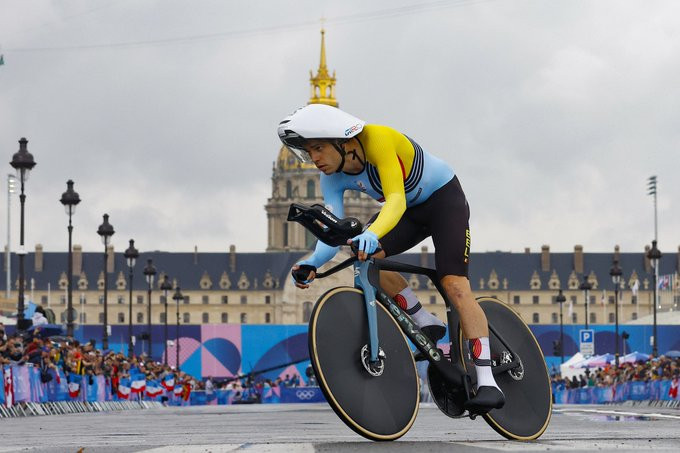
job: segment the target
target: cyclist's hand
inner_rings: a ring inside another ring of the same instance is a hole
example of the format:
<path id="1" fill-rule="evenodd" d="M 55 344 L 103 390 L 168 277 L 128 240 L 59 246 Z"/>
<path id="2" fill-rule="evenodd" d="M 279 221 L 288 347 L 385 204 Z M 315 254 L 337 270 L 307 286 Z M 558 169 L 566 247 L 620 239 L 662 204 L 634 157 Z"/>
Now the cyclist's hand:
<path id="1" fill-rule="evenodd" d="M 317 268 L 314 266 L 306 264 L 297 264 L 292 267 L 291 274 L 293 278 L 293 282 L 297 288 L 305 289 L 308 288 L 310 283 L 314 280 L 316 273 Z"/>
<path id="2" fill-rule="evenodd" d="M 368 256 L 375 252 L 379 245 L 379 242 L 376 234 L 369 230 L 366 230 L 361 234 L 349 240 L 348 239 L 348 244 L 356 243 L 358 251 L 357 254 L 359 261 L 365 261 L 368 257 Z"/>

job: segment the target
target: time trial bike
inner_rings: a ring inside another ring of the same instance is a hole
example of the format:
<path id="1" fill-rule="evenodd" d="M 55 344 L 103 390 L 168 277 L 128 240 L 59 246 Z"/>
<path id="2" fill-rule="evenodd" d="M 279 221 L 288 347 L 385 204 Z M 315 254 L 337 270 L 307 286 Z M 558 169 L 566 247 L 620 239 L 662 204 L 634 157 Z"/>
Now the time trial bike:
<path id="1" fill-rule="evenodd" d="M 552 411 L 551 385 L 544 357 L 535 337 L 519 315 L 508 305 L 493 297 L 476 298 L 488 319 L 492 369 L 495 379 L 506 398 L 504 407 L 483 413 L 469 412 L 464 403 L 474 396 L 476 377 L 473 361 L 461 328 L 459 316 L 440 283 L 435 270 L 389 260 L 370 258 L 362 263 L 354 256 L 327 270 L 316 274 L 316 278 L 323 278 L 354 265 L 354 287 L 338 287 L 330 289 L 319 298 L 312 311 L 308 333 L 310 360 L 320 387 L 332 409 L 352 430 L 369 439 L 379 441 L 394 440 L 405 434 L 414 422 L 419 408 L 420 390 L 415 361 L 428 360 L 427 378 L 431 395 L 437 406 L 442 412 L 452 418 L 481 416 L 499 434 L 511 440 L 530 440 L 538 438 L 548 427 Z M 442 297 L 447 307 L 448 337 L 448 352 L 434 344 L 399 306 L 380 286 L 379 270 L 384 270 L 423 275 L 429 278 Z M 292 204 L 287 219 L 300 223 L 320 240 L 331 246 L 344 245 L 363 230 L 361 223 L 355 218 L 338 218 L 321 205 Z M 307 278 L 310 270 L 303 266 L 292 274 L 300 282 Z"/>

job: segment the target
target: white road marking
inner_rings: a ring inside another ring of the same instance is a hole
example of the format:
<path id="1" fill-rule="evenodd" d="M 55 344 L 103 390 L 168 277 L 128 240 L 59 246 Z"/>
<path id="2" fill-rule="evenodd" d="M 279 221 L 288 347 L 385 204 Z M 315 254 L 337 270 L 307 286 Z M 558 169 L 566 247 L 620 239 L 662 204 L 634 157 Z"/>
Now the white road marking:
<path id="1" fill-rule="evenodd" d="M 584 409 L 553 409 L 554 412 L 559 413 L 593 413 L 597 414 L 621 416 L 641 417 L 660 418 L 680 420 L 680 416 L 676 415 L 654 413 L 638 412 L 634 412 L 610 410 L 590 409 L 582 408 Z"/>
<path id="2" fill-rule="evenodd" d="M 225 453 L 237 451 L 260 453 L 287 453 L 291 452 L 302 453 L 314 453 L 315 449 L 311 443 L 277 443 L 267 444 L 260 443 L 256 444 L 225 444 L 219 445 L 171 446 L 166 446 L 140 451 L 137 453 Z"/>

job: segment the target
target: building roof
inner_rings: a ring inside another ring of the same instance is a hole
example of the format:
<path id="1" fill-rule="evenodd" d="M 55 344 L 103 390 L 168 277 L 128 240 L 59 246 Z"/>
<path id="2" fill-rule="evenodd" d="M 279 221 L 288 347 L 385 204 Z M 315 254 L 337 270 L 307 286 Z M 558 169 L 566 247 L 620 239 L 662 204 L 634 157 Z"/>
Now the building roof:
<path id="1" fill-rule="evenodd" d="M 220 253 L 165 252 L 156 251 L 141 253 L 133 272 L 133 286 L 135 290 L 145 290 L 147 286 L 143 273 L 147 260 L 152 259 L 158 274 L 167 273 L 171 279 L 177 279 L 182 290 L 221 289 L 220 281 L 225 273 L 230 283 L 230 290 L 276 289 L 282 287 L 293 264 L 301 259 L 305 252 Z M 541 253 L 486 252 L 470 254 L 470 279 L 473 290 L 489 289 L 488 282 L 493 271 L 499 280 L 498 290 L 518 291 L 532 289 L 531 282 L 535 272 L 540 282 L 540 290 L 550 290 L 548 283 L 554 270 L 563 290 L 568 288 L 567 282 L 574 269 L 574 253 L 550 253 L 549 271 L 541 271 Z M 32 278 L 35 290 L 46 290 L 49 282 L 51 290 L 59 291 L 59 280 L 67 268 L 67 252 L 42 252 L 43 271 L 35 271 L 35 253 L 27 254 L 25 261 L 25 277 L 30 291 Z M 592 274 L 598 283 L 597 290 L 614 290 L 609 274 L 614 253 L 583 253 L 584 269 L 587 274 Z M 643 283 L 646 278 L 651 288 L 652 274 L 646 271 L 644 253 L 619 253 L 619 264 L 623 271 L 622 278 L 627 288 L 634 271 L 640 281 L 640 289 L 644 290 Z M 103 268 L 103 253 L 82 252 L 82 268 L 87 278 L 89 291 L 97 288 L 97 281 Z M 114 290 L 120 271 L 127 281 L 128 269 L 122 252 L 116 252 L 113 272 L 109 270 L 108 287 Z M 678 269 L 677 255 L 668 253 L 661 258 L 660 275 L 676 273 Z M 391 259 L 420 266 L 422 253 L 409 253 Z M 12 289 L 15 289 L 18 276 L 18 255 L 11 254 Z M 207 275 L 212 283 L 211 288 L 201 287 L 201 279 Z M 434 254 L 426 253 L 427 266 L 434 267 Z M 0 289 L 5 290 L 5 278 L 0 278 Z M 420 276 L 421 285 L 426 285 L 427 279 Z M 583 280 L 582 274 L 577 274 L 578 282 Z M 272 282 L 271 286 L 263 285 L 266 280 Z M 153 289 L 158 289 L 158 276 Z M 231 264 L 232 255 L 235 260 L 235 268 Z M 248 282 L 239 286 L 239 280 Z M 74 280 L 74 288 L 78 280 L 77 275 Z M 482 288 L 482 278 L 485 284 Z"/>

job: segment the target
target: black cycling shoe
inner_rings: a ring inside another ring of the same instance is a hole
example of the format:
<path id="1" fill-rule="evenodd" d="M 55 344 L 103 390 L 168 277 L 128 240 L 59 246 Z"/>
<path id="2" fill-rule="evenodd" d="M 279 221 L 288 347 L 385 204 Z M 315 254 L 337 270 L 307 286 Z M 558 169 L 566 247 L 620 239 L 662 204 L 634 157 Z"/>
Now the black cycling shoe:
<path id="1" fill-rule="evenodd" d="M 499 409 L 503 407 L 505 402 L 504 394 L 497 387 L 487 386 L 482 386 L 477 389 L 476 395 L 472 398 L 464 403 L 464 406 L 469 412 L 477 414 L 484 414 L 493 409 Z"/>
<path id="2" fill-rule="evenodd" d="M 435 346 L 437 343 L 437 341 L 444 337 L 446 333 L 446 326 L 436 325 L 431 325 L 420 328 L 420 329 L 432 342 Z"/>

